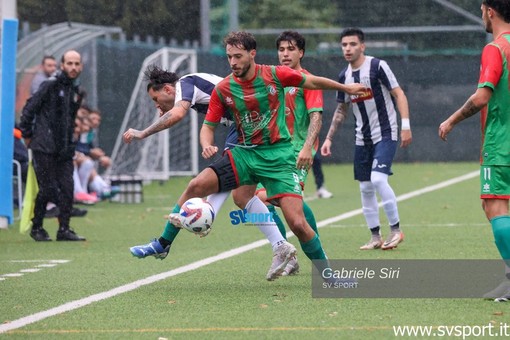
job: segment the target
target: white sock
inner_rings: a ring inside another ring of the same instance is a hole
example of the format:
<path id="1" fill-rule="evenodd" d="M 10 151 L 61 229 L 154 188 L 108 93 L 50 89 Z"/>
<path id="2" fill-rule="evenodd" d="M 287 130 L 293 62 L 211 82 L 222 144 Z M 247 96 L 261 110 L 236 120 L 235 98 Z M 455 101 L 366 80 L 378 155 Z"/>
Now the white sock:
<path id="1" fill-rule="evenodd" d="M 271 244 L 274 252 L 277 247 L 285 240 L 281 234 L 275 222 L 267 221 L 269 222 L 254 223 L 258 228 L 266 237 Z M 251 214 L 269 214 L 269 211 L 266 205 L 255 195 L 246 205 L 247 212 Z"/>
<path id="2" fill-rule="evenodd" d="M 94 168 L 94 163 L 91 159 L 86 159 L 78 168 L 78 174 L 81 185 L 81 186 L 85 192 L 88 192 L 88 185 L 91 174 Z"/>
<path id="3" fill-rule="evenodd" d="M 378 203 L 376 195 L 375 188 L 371 182 L 367 181 L 360 182 L 360 187 L 362 206 L 362 211 L 369 229 L 376 228 L 374 227 L 380 226 L 379 214 L 379 210 Z"/>
<path id="4" fill-rule="evenodd" d="M 78 174 L 77 168 L 75 167 L 73 172 L 74 190 L 74 194 L 86 192 L 86 191 L 82 186 L 81 181 Z"/>
<path id="5" fill-rule="evenodd" d="M 230 195 L 230 191 L 226 191 L 228 192 L 223 192 L 212 194 L 207 197 L 207 200 L 211 205 L 215 214 L 216 215 L 219 211 L 226 200 L 229 196 Z"/>
<path id="6" fill-rule="evenodd" d="M 89 185 L 92 191 L 96 192 L 99 195 L 101 195 L 104 191 L 109 190 L 110 190 L 110 186 L 103 180 L 101 176 L 97 175 L 96 174 L 92 180 Z"/>
<path id="7" fill-rule="evenodd" d="M 390 225 L 393 225 L 399 222 L 399 217 L 397 203 L 395 194 L 388 182 L 388 175 L 383 173 L 373 171 L 371 174 L 371 181 L 374 185 L 378 194 L 381 198 L 382 204 Z"/>

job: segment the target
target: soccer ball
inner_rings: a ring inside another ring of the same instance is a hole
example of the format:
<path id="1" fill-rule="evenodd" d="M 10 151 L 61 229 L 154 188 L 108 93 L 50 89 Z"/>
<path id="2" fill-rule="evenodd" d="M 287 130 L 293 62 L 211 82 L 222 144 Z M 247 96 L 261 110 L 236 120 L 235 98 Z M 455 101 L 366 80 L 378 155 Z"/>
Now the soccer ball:
<path id="1" fill-rule="evenodd" d="M 181 217 L 181 223 L 183 228 L 193 233 L 200 234 L 208 231 L 211 227 L 214 220 L 215 215 L 212 207 L 207 201 L 202 198 L 191 198 L 184 203 L 181 208 L 179 213 Z"/>

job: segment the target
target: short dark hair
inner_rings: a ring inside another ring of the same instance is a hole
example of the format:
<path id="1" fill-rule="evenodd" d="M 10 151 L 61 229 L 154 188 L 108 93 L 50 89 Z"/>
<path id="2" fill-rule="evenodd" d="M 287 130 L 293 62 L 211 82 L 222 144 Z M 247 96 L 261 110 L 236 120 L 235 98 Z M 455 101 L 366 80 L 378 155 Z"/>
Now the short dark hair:
<path id="1" fill-rule="evenodd" d="M 294 40 L 295 41 L 296 47 L 300 50 L 305 51 L 305 39 L 302 35 L 295 31 L 284 31 L 277 37 L 276 42 L 276 48 L 278 49 L 280 44 L 282 41 L 286 41 L 292 44 Z"/>
<path id="2" fill-rule="evenodd" d="M 365 37 L 364 33 L 360 28 L 354 27 L 348 27 L 350 28 L 346 28 L 341 32 L 340 36 L 340 40 L 347 36 L 357 36 L 359 39 L 361 43 L 363 43 L 365 39 Z"/>
<path id="3" fill-rule="evenodd" d="M 162 89 L 166 84 L 173 85 L 178 81 L 179 77 L 176 73 L 167 71 L 162 69 L 156 65 L 149 65 L 144 73 L 145 79 L 148 82 L 147 87 L 147 91 L 151 90 L 158 91 Z"/>
<path id="4" fill-rule="evenodd" d="M 506 23 L 510 23 L 510 0 L 483 0 L 482 3 L 483 4 L 491 8 L 501 15 L 501 16 Z"/>
<path id="5" fill-rule="evenodd" d="M 54 56 L 52 55 L 44 55 L 41 62 L 42 66 L 44 64 L 46 60 L 54 60 L 54 61 L 56 60 Z"/>
<path id="6" fill-rule="evenodd" d="M 251 33 L 240 31 L 238 32 L 231 32 L 223 39 L 224 46 L 229 45 L 235 46 L 239 48 L 245 49 L 247 51 L 256 50 L 257 45 L 255 37 Z"/>

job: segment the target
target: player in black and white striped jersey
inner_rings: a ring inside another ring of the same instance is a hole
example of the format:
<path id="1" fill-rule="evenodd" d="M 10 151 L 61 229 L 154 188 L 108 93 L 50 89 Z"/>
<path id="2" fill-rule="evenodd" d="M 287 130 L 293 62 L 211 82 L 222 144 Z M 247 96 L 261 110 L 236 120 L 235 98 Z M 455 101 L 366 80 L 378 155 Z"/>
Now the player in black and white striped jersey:
<path id="1" fill-rule="evenodd" d="M 388 177 L 392 174 L 391 167 L 397 148 L 398 135 L 397 108 L 401 118 L 401 147 L 406 147 L 412 142 L 412 137 L 409 120 L 409 112 L 407 98 L 387 63 L 383 60 L 365 55 L 364 32 L 357 28 L 347 28 L 340 35 L 342 52 L 349 65 L 339 74 L 339 82 L 347 84 L 352 83 L 360 83 L 366 86 L 367 90 L 362 96 L 350 95 L 339 92 L 337 97 L 338 105 L 326 138 L 321 148 L 321 154 L 327 156 L 331 154 L 331 146 L 333 137 L 339 125 L 345 120 L 350 105 L 352 107 L 356 122 L 355 136 L 354 177 L 360 184 L 361 197 L 363 213 L 372 235 L 370 241 L 359 248 L 365 250 L 382 248 L 383 250 L 395 248 L 405 238 L 400 229 L 400 221 L 395 193 L 388 182 Z M 379 209 L 376 193 L 380 196 L 384 210 L 391 228 L 387 239 L 383 242 L 380 230 Z"/>

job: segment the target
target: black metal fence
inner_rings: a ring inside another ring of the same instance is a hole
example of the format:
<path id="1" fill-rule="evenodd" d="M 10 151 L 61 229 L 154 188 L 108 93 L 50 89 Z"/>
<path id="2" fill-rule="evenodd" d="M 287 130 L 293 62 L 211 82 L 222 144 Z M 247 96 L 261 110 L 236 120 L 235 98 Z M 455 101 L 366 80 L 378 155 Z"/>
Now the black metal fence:
<path id="1" fill-rule="evenodd" d="M 398 150 L 396 160 L 406 162 L 435 161 L 475 161 L 479 158 L 480 136 L 480 125 L 478 115 L 461 123 L 450 135 L 446 143 L 440 140 L 437 133 L 439 124 L 463 103 L 476 89 L 479 66 L 479 56 L 386 57 L 385 59 L 391 67 L 408 98 L 410 108 L 413 142 L 409 148 Z M 99 41 L 97 46 L 98 92 L 98 105 L 103 114 L 103 120 L 100 132 L 100 142 L 106 151 L 110 152 L 119 134 L 119 129 L 142 63 L 146 56 L 157 50 L 157 46 L 147 46 L 111 41 Z M 336 79 L 339 72 L 346 64 L 339 51 L 338 55 L 308 55 L 303 61 L 304 67 L 314 74 Z M 334 143 L 334 156 L 323 161 L 338 163 L 352 161 L 354 142 L 354 119 L 352 114 L 337 134 Z M 220 55 L 201 53 L 198 58 L 198 70 L 225 76 L 229 73 L 226 57 Z M 320 136 L 322 141 L 326 134 L 336 105 L 335 92 L 325 90 L 324 99 L 323 129 Z M 274 64 L 278 62 L 275 51 L 274 55 L 267 53 L 262 53 L 257 56 L 257 63 Z"/>

